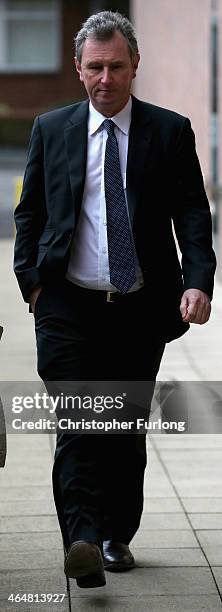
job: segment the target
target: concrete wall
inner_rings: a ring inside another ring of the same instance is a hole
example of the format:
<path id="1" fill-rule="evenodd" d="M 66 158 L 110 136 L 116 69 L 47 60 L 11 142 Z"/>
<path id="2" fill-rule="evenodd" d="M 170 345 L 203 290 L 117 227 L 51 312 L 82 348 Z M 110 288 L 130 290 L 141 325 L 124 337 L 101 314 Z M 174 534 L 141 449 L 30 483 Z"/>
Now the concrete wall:
<path id="1" fill-rule="evenodd" d="M 219 186 L 219 194 L 217 207 L 218 207 L 217 213 L 218 219 L 218 239 L 217 243 L 218 275 L 222 282 L 222 4 L 221 0 L 218 0 L 218 11 L 219 33 L 219 55 L 218 78 L 218 91 L 219 109 L 218 132 L 219 141 L 218 164 Z"/>
<path id="2" fill-rule="evenodd" d="M 221 0 L 219 0 L 218 5 L 218 12 L 219 34 L 219 54 L 218 77 L 218 88 L 219 110 L 219 144 L 220 142 L 219 149 L 219 182 L 222 186 L 222 4 Z"/>
<path id="3" fill-rule="evenodd" d="M 210 0 L 137 0 L 131 3 L 131 17 L 135 24 L 142 56 L 139 70 L 135 83 L 135 94 L 155 104 L 169 108 L 187 116 L 191 119 L 196 136 L 197 149 L 206 183 L 210 180 L 210 36 Z"/>

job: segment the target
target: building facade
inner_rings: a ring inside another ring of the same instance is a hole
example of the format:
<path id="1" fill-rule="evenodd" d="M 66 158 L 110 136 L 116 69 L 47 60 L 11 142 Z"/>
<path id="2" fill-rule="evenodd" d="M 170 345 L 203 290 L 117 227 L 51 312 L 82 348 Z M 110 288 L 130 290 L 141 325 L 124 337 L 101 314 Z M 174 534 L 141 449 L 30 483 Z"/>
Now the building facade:
<path id="1" fill-rule="evenodd" d="M 222 63 L 220 59 L 222 55 L 222 0 L 162 0 L 134 0 L 131 4 L 131 17 L 135 25 L 141 51 L 141 62 L 135 82 L 135 93 L 141 98 L 156 104 L 176 111 L 190 118 L 196 137 L 196 146 L 202 169 L 206 188 L 211 204 L 215 237 L 215 245 L 218 257 L 218 270 L 222 270 L 222 199 L 221 195 L 222 175 L 222 136 L 221 123 Z"/>
<path id="2" fill-rule="evenodd" d="M 0 0 L 0 146 L 9 145 L 26 146 L 33 118 L 37 115 L 50 109 L 77 101 L 83 97 L 83 91 L 74 67 L 73 36 L 89 13 L 89 1 L 83 0 L 79 3 L 69 0 Z"/>

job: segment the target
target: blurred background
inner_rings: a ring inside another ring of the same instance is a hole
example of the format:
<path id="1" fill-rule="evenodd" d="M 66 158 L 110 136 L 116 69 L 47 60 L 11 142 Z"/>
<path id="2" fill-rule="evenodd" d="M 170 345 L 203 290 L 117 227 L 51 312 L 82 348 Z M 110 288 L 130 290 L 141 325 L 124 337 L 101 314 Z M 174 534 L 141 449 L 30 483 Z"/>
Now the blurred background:
<path id="1" fill-rule="evenodd" d="M 136 28 L 141 56 L 141 62 L 133 91 L 138 97 L 174 110 L 190 117 L 196 136 L 196 143 L 213 216 L 215 246 L 220 264 L 222 259 L 221 187 L 222 179 L 222 134 L 220 130 L 222 77 L 222 64 L 218 61 L 222 54 L 222 38 L 220 34 L 222 23 L 222 2 L 218 0 L 159 0 L 120 0 L 116 1 L 96 0 L 83 0 L 79 3 L 72 0 L 0 0 L 0 215 L 0 237 L 4 238 L 13 236 L 13 223 L 12 214 L 15 203 L 16 178 L 23 175 L 31 126 L 35 116 L 50 109 L 76 102 L 86 96 L 76 74 L 73 61 L 73 36 L 90 13 L 106 9 L 117 9 L 132 20 Z M 21 186 L 17 182 L 17 197 Z"/>

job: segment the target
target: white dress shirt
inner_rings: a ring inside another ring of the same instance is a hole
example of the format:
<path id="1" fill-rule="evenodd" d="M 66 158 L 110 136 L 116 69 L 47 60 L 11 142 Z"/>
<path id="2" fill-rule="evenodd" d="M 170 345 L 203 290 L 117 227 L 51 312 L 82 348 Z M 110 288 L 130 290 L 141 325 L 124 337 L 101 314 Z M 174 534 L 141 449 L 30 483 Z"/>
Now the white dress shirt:
<path id="1" fill-rule="evenodd" d="M 101 123 L 107 118 L 97 111 L 90 101 L 89 108 L 87 162 L 85 184 L 82 205 L 76 231 L 72 242 L 70 259 L 67 271 L 66 278 L 79 286 L 94 289 L 109 291 L 117 291 L 110 281 L 107 234 L 106 207 L 104 184 L 104 162 L 107 132 Z M 128 146 L 128 138 L 131 119 L 132 100 L 131 96 L 126 106 L 116 115 L 112 119 L 115 124 L 115 133 L 118 141 L 120 164 L 125 195 L 126 198 L 126 173 Z M 135 250 L 136 277 L 137 279 L 130 291 L 135 291 L 143 285 L 143 276 Z"/>

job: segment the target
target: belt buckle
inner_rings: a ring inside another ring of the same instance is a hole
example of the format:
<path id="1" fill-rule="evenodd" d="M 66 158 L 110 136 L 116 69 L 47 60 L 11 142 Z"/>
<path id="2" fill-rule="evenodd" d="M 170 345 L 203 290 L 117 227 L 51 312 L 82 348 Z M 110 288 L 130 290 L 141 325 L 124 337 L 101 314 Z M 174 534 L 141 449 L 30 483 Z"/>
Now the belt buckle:
<path id="1" fill-rule="evenodd" d="M 106 294 L 106 302 L 114 302 L 114 299 L 113 301 L 112 297 L 114 294 L 114 292 L 107 291 Z"/>

